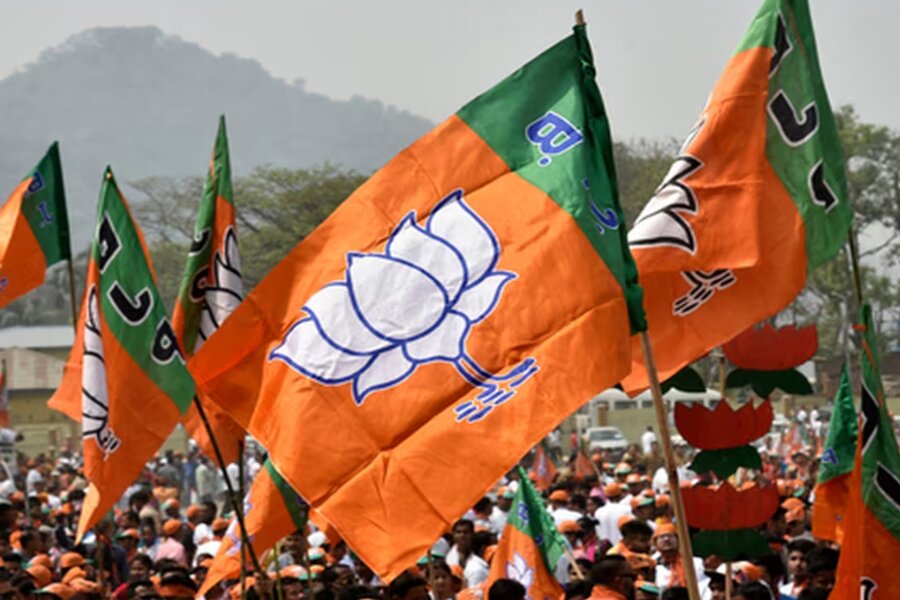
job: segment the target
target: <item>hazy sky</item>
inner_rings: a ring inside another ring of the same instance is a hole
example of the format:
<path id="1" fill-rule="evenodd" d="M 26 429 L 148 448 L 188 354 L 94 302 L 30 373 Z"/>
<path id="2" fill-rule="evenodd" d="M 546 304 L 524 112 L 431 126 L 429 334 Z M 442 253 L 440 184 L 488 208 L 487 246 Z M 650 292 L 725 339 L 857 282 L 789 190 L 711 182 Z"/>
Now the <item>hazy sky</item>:
<path id="1" fill-rule="evenodd" d="M 575 9 L 584 8 L 600 80 L 617 138 L 681 136 L 688 131 L 719 74 L 760 4 L 749 0 L 521 0 L 383 1 L 279 2 L 268 0 L 81 0 L 74 2 L 39 0 L 6 0 L 3 4 L 6 27 L 0 39 L 0 78 L 33 61 L 44 48 L 59 44 L 70 35 L 90 27 L 152 24 L 217 53 L 229 52 L 258 60 L 271 74 L 289 80 L 305 78 L 308 89 L 337 99 L 362 94 L 439 121 L 569 32 Z M 900 5 L 896 0 L 811 0 L 825 80 L 834 104 L 852 102 L 865 120 L 900 128 L 900 37 L 896 34 Z"/>

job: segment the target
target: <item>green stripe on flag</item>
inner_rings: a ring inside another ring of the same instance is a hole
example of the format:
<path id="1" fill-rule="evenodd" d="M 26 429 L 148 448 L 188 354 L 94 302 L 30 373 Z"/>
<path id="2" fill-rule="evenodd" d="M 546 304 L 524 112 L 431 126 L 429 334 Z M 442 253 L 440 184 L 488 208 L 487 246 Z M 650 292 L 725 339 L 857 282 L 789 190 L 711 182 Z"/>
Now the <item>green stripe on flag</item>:
<path id="1" fill-rule="evenodd" d="M 526 472 L 519 465 L 518 469 L 519 479 L 519 485 L 509 512 L 507 524 L 517 529 L 525 535 L 531 538 L 539 549 L 549 572 L 554 574 L 559 561 L 565 552 L 566 541 L 556 527 L 552 517 L 545 508 L 541 497 L 532 484 Z"/>
<path id="2" fill-rule="evenodd" d="M 766 153 L 770 163 L 790 195 L 803 219 L 806 233 L 808 269 L 813 268 L 830 259 L 844 243 L 853 214 L 848 195 L 844 156 L 835 120 L 824 84 L 817 53 L 816 43 L 807 0 L 765 0 L 737 52 L 759 47 L 770 48 L 773 52 L 768 84 Z"/>
<path id="3" fill-rule="evenodd" d="M 891 418 L 886 405 L 884 392 L 881 380 L 877 342 L 870 306 L 864 303 L 861 312 L 861 326 L 863 330 L 862 375 L 862 414 L 860 442 L 862 446 L 862 497 L 868 508 L 894 537 L 900 540 L 900 456 Z"/>
<path id="4" fill-rule="evenodd" d="M 842 475 L 850 473 L 854 468 L 858 430 L 856 410 L 853 403 L 852 389 L 846 364 L 843 369 L 840 384 L 834 400 L 834 405 L 830 420 L 828 434 L 822 456 L 818 477 L 818 483 L 822 484 Z"/>
<path id="5" fill-rule="evenodd" d="M 32 181 L 22 201 L 22 211 L 43 252 L 48 267 L 71 256 L 69 227 L 61 164 L 58 148 L 58 144 L 54 142 L 45 155 L 28 176 Z"/>
<path id="6" fill-rule="evenodd" d="M 185 365 L 161 300 L 136 228 L 120 194 L 111 170 L 107 167 L 101 188 L 96 231 L 92 251 L 94 260 L 100 273 L 101 311 L 104 320 L 118 341 L 134 361 L 154 383 L 172 399 L 183 414 L 192 402 L 194 391 L 194 382 Z"/>
<path id="7" fill-rule="evenodd" d="M 509 169 L 546 193 L 555 203 L 572 216 L 620 285 L 628 303 L 632 329 L 636 332 L 647 328 L 642 305 L 642 291 L 637 282 L 637 269 L 628 248 L 623 214 L 619 202 L 609 124 L 600 92 L 594 80 L 595 70 L 584 26 L 575 26 L 573 35 L 556 44 L 496 86 L 461 109 L 457 115 L 482 138 L 508 165 Z M 520 94 L 521 89 L 529 89 L 529 94 Z"/>
<path id="8" fill-rule="evenodd" d="M 291 517 L 293 523 L 297 530 L 303 530 L 306 526 L 308 519 L 308 505 L 282 476 L 270 459 L 267 459 L 264 465 L 281 496 L 283 503 Z"/>

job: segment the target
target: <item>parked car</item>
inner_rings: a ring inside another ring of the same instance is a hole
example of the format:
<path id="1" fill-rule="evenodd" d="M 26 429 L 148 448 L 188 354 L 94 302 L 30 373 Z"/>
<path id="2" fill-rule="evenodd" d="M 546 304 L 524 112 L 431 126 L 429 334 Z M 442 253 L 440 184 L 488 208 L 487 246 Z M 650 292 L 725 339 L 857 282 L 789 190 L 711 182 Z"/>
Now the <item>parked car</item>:
<path id="1" fill-rule="evenodd" d="M 623 451 L 628 448 L 628 442 L 618 427 L 610 426 L 602 426 L 600 427 L 591 427 L 587 429 L 584 435 L 584 439 L 588 446 L 589 453 L 604 450 Z"/>

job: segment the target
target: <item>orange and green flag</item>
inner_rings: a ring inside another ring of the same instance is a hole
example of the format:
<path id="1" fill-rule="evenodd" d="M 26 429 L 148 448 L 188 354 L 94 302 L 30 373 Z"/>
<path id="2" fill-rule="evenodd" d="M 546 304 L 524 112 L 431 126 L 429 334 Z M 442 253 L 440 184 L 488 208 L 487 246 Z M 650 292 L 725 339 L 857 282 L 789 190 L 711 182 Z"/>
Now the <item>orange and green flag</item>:
<path id="1" fill-rule="evenodd" d="M 212 335 L 242 301 L 243 289 L 231 176 L 231 170 L 224 114 L 220 120 L 196 221 L 194 235 L 189 249 L 187 262 L 172 317 L 172 325 L 185 356 L 190 356 Z M 237 460 L 240 445 L 244 437 L 244 430 L 212 403 L 204 402 L 204 408 L 226 464 Z M 216 456 L 207 432 L 196 408 L 192 403 L 182 421 L 192 437 L 210 458 Z"/>
<path id="2" fill-rule="evenodd" d="M 644 327 L 635 267 L 624 240 L 609 130 L 584 26 L 471 102 L 389 162 L 277 265 L 189 362 L 202 390 L 263 444 L 287 481 L 383 579 L 390 580 L 408 567 L 534 445 L 589 398 L 625 376 L 631 364 L 631 333 Z"/>
<path id="3" fill-rule="evenodd" d="M 41 160 L 19 184 L 0 209 L 0 308 L 42 284 L 48 267 L 61 261 L 69 259 L 71 255 L 69 229 L 61 165 L 57 143 L 55 141 Z"/>
<path id="4" fill-rule="evenodd" d="M 259 557 L 281 539 L 297 530 L 304 531 L 307 523 L 308 513 L 308 506 L 288 484 L 268 459 L 254 481 L 243 503 L 243 512 L 246 529 L 254 550 Z M 237 521 L 233 518 L 199 592 L 200 596 L 222 581 L 240 577 L 243 543 Z"/>
<path id="5" fill-rule="evenodd" d="M 551 486 L 557 475 L 558 471 L 557 467 L 547 454 L 542 444 L 538 444 L 536 448 L 533 464 L 530 472 L 530 476 L 534 482 L 537 489 L 543 491 L 547 490 Z"/>
<path id="6" fill-rule="evenodd" d="M 562 596 L 563 590 L 554 575 L 558 564 L 565 553 L 566 542 L 557 529 L 551 516 L 545 508 L 540 496 L 520 466 L 519 471 L 519 483 L 500 542 L 492 560 L 490 574 L 485 589 L 489 589 L 491 584 L 498 579 L 506 578 L 518 581 L 526 590 L 526 598 L 533 600 L 556 600 Z"/>
<path id="7" fill-rule="evenodd" d="M 89 485 L 78 525 L 78 539 L 110 510 L 168 437 L 192 401 L 194 387 L 156 287 L 155 278 L 144 240 L 117 186 L 111 170 L 107 167 L 102 184 L 97 214 L 97 224 L 88 263 L 85 288 L 75 341 L 66 364 L 62 382 L 49 402 L 51 407 L 82 423 L 84 473 Z"/>
<path id="8" fill-rule="evenodd" d="M 832 258 L 844 242 L 853 215 L 847 193 L 844 159 L 836 124 L 822 78 L 807 0 L 765 0 L 721 77 L 665 179 L 636 220 L 628 236 L 646 296 L 647 321 L 661 380 L 758 322 L 786 307 L 803 289 L 808 271 Z M 630 394 L 648 386 L 642 355 L 634 352 L 635 368 L 623 384 Z"/>
<path id="9" fill-rule="evenodd" d="M 839 387 L 835 397 L 827 437 L 821 457 L 817 483 L 814 492 L 814 505 L 812 515 L 812 534 L 817 538 L 830 540 L 841 544 L 843 539 L 844 523 L 851 492 L 851 478 L 856 455 L 856 445 L 858 436 L 857 415 L 853 402 L 852 392 L 847 365 L 843 369 Z"/>
<path id="10" fill-rule="evenodd" d="M 829 597 L 833 600 L 878 600 L 896 597 L 896 592 L 900 587 L 900 576 L 895 559 L 900 551 L 900 454 L 880 375 L 878 346 L 870 305 L 864 304 L 861 310 L 860 324 L 856 328 L 861 333 L 862 347 L 862 369 L 861 414 L 855 464 L 851 475 L 849 501 L 835 588 Z"/>

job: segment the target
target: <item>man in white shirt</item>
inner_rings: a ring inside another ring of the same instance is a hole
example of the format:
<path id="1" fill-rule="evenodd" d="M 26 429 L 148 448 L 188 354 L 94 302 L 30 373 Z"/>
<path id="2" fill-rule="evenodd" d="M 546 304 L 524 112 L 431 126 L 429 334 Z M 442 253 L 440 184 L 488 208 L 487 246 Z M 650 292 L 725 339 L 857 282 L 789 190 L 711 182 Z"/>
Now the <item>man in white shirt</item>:
<path id="1" fill-rule="evenodd" d="M 490 529 L 497 537 L 501 536 L 505 527 L 515 493 L 507 487 L 503 486 L 498 489 L 496 502 L 493 507 L 489 520 L 490 522 Z"/>
<path id="2" fill-rule="evenodd" d="M 594 517 L 598 521 L 597 534 L 600 539 L 606 539 L 613 545 L 619 542 L 622 536 L 619 530 L 618 521 L 622 516 L 631 514 L 631 507 L 627 502 L 623 502 L 624 492 L 621 483 L 613 482 L 603 487 L 608 503 L 596 510 Z"/>
<path id="3" fill-rule="evenodd" d="M 657 437 L 653 430 L 652 426 L 648 425 L 645 432 L 641 436 L 641 440 L 642 448 L 644 455 L 649 455 L 652 450 L 652 444 L 657 441 Z"/>
<path id="4" fill-rule="evenodd" d="M 487 581 L 489 574 L 489 565 L 485 560 L 473 552 L 474 525 L 470 520 L 460 519 L 452 526 L 452 532 L 454 543 L 446 557 L 446 563 L 450 566 L 457 565 L 463 569 L 463 583 L 465 588 L 474 587 Z"/>
<path id="5" fill-rule="evenodd" d="M 564 490 L 559 489 L 553 491 L 549 496 L 550 505 L 548 511 L 554 519 L 554 523 L 557 528 L 565 521 L 576 521 L 584 516 L 582 513 L 573 510 L 568 507 L 569 499 L 569 494 Z"/>

